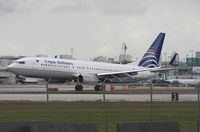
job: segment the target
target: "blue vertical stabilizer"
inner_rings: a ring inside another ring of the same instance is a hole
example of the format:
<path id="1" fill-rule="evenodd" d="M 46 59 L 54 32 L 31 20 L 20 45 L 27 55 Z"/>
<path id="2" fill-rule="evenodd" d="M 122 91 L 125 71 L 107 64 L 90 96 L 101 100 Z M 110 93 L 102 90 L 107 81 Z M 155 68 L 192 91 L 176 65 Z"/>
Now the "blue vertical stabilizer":
<path id="1" fill-rule="evenodd" d="M 169 63 L 169 65 L 174 65 L 174 63 L 176 59 L 176 56 L 179 55 L 175 52 L 172 57 Z"/>
<path id="2" fill-rule="evenodd" d="M 140 62 L 139 62 L 138 66 L 152 68 L 157 67 L 159 64 L 160 56 L 164 40 L 165 36 L 165 33 L 160 33 L 153 43 L 144 55 Z"/>

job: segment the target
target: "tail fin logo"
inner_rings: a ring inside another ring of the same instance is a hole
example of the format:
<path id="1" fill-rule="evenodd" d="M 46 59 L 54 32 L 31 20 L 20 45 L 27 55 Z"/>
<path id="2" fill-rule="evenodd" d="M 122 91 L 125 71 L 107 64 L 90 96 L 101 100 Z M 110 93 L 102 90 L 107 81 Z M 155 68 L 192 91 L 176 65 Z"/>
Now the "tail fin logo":
<path id="1" fill-rule="evenodd" d="M 153 43 L 144 55 L 140 62 L 139 62 L 138 66 L 146 67 L 151 68 L 157 67 L 159 64 L 160 56 L 164 40 L 165 34 L 166 33 L 160 33 Z"/>

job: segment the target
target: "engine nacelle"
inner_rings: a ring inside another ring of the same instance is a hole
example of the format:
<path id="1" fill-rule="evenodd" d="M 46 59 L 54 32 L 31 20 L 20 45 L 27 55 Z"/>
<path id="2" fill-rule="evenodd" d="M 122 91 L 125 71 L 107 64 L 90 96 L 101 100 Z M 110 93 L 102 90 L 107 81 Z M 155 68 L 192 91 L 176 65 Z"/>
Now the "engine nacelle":
<path id="1" fill-rule="evenodd" d="M 82 83 L 98 83 L 99 81 L 99 80 L 96 75 L 80 74 L 76 76 L 76 78 L 77 82 Z"/>

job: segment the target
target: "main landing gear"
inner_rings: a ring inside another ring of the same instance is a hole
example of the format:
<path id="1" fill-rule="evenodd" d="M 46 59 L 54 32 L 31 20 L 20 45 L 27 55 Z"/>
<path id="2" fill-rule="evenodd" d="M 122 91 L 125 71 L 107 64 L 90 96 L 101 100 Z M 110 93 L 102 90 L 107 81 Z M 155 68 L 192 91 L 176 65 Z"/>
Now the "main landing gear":
<path id="1" fill-rule="evenodd" d="M 83 86 L 79 84 L 78 83 L 75 87 L 75 90 L 78 91 L 83 91 Z"/>
<path id="2" fill-rule="evenodd" d="M 95 84 L 94 90 L 97 91 L 102 91 L 105 86 L 104 84 L 97 84 L 96 86 Z M 77 84 L 75 87 L 75 91 L 83 91 L 83 86 L 81 84 Z"/>
<path id="3" fill-rule="evenodd" d="M 96 87 L 94 88 L 96 92 L 97 91 L 102 91 L 105 86 L 104 84 L 101 85 L 99 84 L 94 86 Z"/>

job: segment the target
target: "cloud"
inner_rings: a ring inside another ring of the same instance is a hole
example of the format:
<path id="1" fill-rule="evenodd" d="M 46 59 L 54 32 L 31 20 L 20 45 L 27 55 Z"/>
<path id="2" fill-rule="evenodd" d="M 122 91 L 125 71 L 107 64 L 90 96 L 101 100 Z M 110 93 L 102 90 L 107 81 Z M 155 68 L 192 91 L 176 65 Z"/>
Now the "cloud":
<path id="1" fill-rule="evenodd" d="M 0 15 L 5 15 L 13 13 L 23 13 L 32 12 L 30 11 L 35 10 L 40 9 L 40 8 L 43 4 L 46 1 L 42 0 L 0 0 Z"/>
<path id="2" fill-rule="evenodd" d="M 1 55 L 10 53 L 11 54 L 20 53 L 23 55 L 29 54 L 27 55 L 43 54 L 54 55 L 58 53 L 65 54 L 70 48 L 74 48 L 75 57 L 80 58 L 88 58 L 99 55 L 116 56 L 121 52 L 121 42 L 126 41 L 128 48 L 128 52 L 133 56 L 138 57 L 142 56 L 159 32 L 166 32 L 166 38 L 162 53 L 173 51 L 176 44 L 176 50 L 182 54 L 188 54 L 187 51 L 193 49 L 199 49 L 200 40 L 198 36 L 200 36 L 200 14 L 200 1 L 198 0 L 189 1 L 185 0 L 166 0 L 151 0 L 153 1 L 145 0 L 0 0 L 0 42 L 3 46 L 3 50 L 0 51 Z M 14 46 L 16 50 L 12 50 Z"/>
<path id="3" fill-rule="evenodd" d="M 105 14 L 118 15 L 124 15 L 143 14 L 147 11 L 143 3 L 139 0 L 50 0 L 0 0 L 0 14 L 3 15 L 14 13 L 35 12 L 33 11 L 46 12 L 76 12 L 93 11 L 97 11 Z"/>
<path id="4" fill-rule="evenodd" d="M 42 13 L 51 12 L 79 12 L 91 10 L 92 6 L 91 5 L 91 0 L 50 0 L 52 1 L 48 0 L 0 0 L 0 15 L 5 15 L 13 13 L 23 13 L 38 12 Z"/>
<path id="5" fill-rule="evenodd" d="M 140 15 L 145 13 L 146 11 L 146 9 L 143 3 L 144 3 L 144 1 L 138 0 L 96 0 L 95 3 L 96 7 L 103 13 L 105 14 L 116 15 Z"/>
<path id="6" fill-rule="evenodd" d="M 66 0 L 61 2 L 59 3 L 61 4 L 56 4 L 58 5 L 52 7 L 52 9 L 50 9 L 50 11 L 55 12 L 80 12 L 89 11 L 93 8 L 91 4 L 90 0 L 89 1 L 87 0 Z"/>

